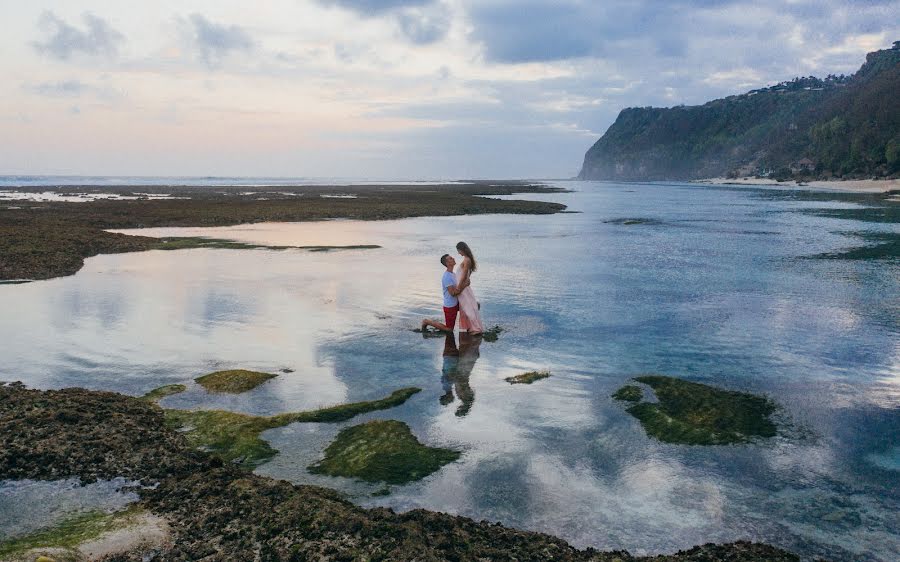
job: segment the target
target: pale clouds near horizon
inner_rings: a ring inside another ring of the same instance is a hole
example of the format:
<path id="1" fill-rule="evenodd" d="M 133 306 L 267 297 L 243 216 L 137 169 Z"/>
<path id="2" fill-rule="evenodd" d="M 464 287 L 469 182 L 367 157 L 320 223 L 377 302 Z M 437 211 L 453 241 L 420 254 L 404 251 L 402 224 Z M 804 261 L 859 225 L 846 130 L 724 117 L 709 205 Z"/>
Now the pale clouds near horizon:
<path id="1" fill-rule="evenodd" d="M 585 150 L 605 131 L 622 108 L 631 106 L 693 104 L 802 75 L 854 72 L 866 54 L 900 39 L 900 1 L 699 1 L 645 2 L 413 0 L 292 0 L 247 2 L 16 2 L 0 0 L 6 22 L 0 40 L 3 103 L 0 109 L 0 174 L 240 175 L 397 178 L 568 177 L 577 173 Z"/>

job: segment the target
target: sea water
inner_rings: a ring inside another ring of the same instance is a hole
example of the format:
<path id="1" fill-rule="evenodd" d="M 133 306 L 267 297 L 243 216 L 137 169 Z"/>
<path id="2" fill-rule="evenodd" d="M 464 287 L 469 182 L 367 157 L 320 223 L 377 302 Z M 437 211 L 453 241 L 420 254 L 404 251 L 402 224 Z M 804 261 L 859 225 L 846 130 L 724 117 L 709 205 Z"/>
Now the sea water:
<path id="1" fill-rule="evenodd" d="M 263 434 L 280 453 L 257 473 L 340 489 L 361 505 L 437 510 L 557 535 L 580 547 L 626 549 L 636 554 L 664 553 L 710 541 L 762 540 L 810 557 L 891 561 L 900 557 L 900 468 L 900 265 L 897 260 L 832 260 L 810 257 L 866 244 L 856 234 L 878 232 L 900 236 L 900 224 L 890 221 L 866 222 L 841 212 L 897 204 L 873 197 L 677 184 L 555 183 L 573 193 L 519 196 L 564 203 L 573 212 L 551 215 L 494 215 L 409 219 L 377 222 L 335 221 L 208 228 L 147 229 L 142 235 L 214 236 L 271 245 L 381 245 L 380 249 L 323 252 L 201 249 L 97 256 L 74 276 L 0 288 L 0 380 L 20 380 L 33 388 L 87 387 L 138 395 L 164 384 L 187 383 L 189 391 L 163 400 L 164 407 L 222 408 L 255 414 L 270 414 L 383 397 L 399 387 L 416 386 L 424 390 L 398 408 L 367 414 L 341 424 L 295 424 Z M 750 444 L 712 447 L 665 444 L 651 438 L 610 394 L 634 377 L 649 373 L 665 374 L 730 389 L 767 395 L 778 404 L 779 436 Z M 392 487 L 388 497 L 372 496 L 381 486 L 307 473 L 339 429 L 370 419 L 404 420 L 422 443 L 462 450 L 461 459 L 417 483 Z M 462 239 L 473 248 L 479 264 L 472 281 L 486 325 L 505 328 L 497 342 L 466 342 L 467 373 L 453 381 L 442 380 L 447 341 L 413 332 L 423 317 L 441 318 L 440 257 Z M 191 380 L 200 375 L 229 367 L 280 373 L 277 378 L 242 396 L 209 395 Z M 509 385 L 503 378 L 532 370 L 549 370 L 553 376 L 530 385 Z"/>

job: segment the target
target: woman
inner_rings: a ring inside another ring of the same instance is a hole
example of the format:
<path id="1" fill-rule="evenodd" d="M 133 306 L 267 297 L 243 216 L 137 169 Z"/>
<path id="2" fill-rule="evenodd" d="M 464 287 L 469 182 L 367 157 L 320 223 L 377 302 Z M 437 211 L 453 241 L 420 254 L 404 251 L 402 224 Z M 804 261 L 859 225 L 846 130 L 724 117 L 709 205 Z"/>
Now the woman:
<path id="1" fill-rule="evenodd" d="M 484 332 L 478 303 L 470 284 L 458 296 L 460 311 L 460 332 L 466 331 L 471 335 L 479 335 Z M 456 246 L 457 250 L 463 259 L 457 267 L 456 275 L 458 284 L 462 284 L 466 280 L 470 280 L 471 274 L 477 270 L 477 264 L 470 248 L 465 242 L 459 242 Z"/>

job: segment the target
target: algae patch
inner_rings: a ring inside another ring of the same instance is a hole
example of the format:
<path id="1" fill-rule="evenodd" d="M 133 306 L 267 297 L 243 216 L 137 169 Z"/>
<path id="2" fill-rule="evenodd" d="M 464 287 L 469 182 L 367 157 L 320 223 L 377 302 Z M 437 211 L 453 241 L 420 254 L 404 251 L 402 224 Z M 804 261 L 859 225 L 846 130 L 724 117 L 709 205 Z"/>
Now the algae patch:
<path id="1" fill-rule="evenodd" d="M 131 507 L 123 511 L 112 513 L 107 513 L 100 511 L 95 511 L 70 518 L 51 528 L 42 530 L 0 543 L 0 557 L 7 559 L 22 555 L 33 549 L 61 549 L 74 550 L 80 545 L 96 538 L 105 533 L 129 527 L 149 512 L 137 507 Z M 72 551 L 71 555 L 81 559 L 79 553 Z"/>
<path id="2" fill-rule="evenodd" d="M 359 402 L 302 412 L 280 414 L 272 416 L 256 416 L 219 410 L 194 411 L 180 410 L 165 410 L 166 421 L 169 426 L 182 430 L 193 447 L 216 453 L 225 460 L 251 468 L 266 461 L 278 452 L 259 436 L 264 431 L 297 422 L 320 423 L 345 421 L 359 414 L 398 406 L 422 389 L 411 387 L 397 390 L 387 397 L 379 400 Z"/>
<path id="3" fill-rule="evenodd" d="M 278 375 L 246 370 L 238 369 L 236 370 L 227 370 L 214 372 L 197 378 L 194 380 L 209 392 L 226 393 L 238 394 L 251 390 Z"/>
<path id="4" fill-rule="evenodd" d="M 628 408 L 628 412 L 639 420 L 647 433 L 663 442 L 698 445 L 715 445 L 747 442 L 756 437 L 773 437 L 776 433 L 776 427 L 769 417 L 777 407 L 769 399 L 747 393 L 724 390 L 667 376 L 652 375 L 637 377 L 633 379 L 652 387 L 658 399 L 658 403 L 638 402 Z M 628 389 L 630 385 L 620 389 L 614 395 L 634 395 L 634 391 Z"/>
<path id="5" fill-rule="evenodd" d="M 551 375 L 549 371 L 528 371 L 530 372 L 523 373 L 519 375 L 507 377 L 503 380 L 511 384 L 531 384 L 536 381 L 550 377 Z"/>
<path id="6" fill-rule="evenodd" d="M 140 398 L 154 403 L 158 403 L 162 399 L 168 396 L 178 394 L 185 391 L 187 387 L 182 384 L 170 384 L 159 387 L 148 392 Z"/>
<path id="7" fill-rule="evenodd" d="M 643 396 L 643 392 L 640 387 L 633 385 L 626 385 L 617 390 L 612 396 L 615 400 L 634 402 L 639 402 Z"/>
<path id="8" fill-rule="evenodd" d="M 324 459 L 309 467 L 310 472 L 314 473 L 357 478 L 370 482 L 385 482 L 389 484 L 403 484 L 421 479 L 438 470 L 443 466 L 458 459 L 461 453 L 450 449 L 429 447 L 419 442 L 405 423 L 394 420 L 376 420 L 344 429 L 326 449 Z"/>
<path id="9" fill-rule="evenodd" d="M 506 330 L 500 326 L 495 324 L 495 326 L 483 332 L 482 336 L 485 341 L 493 343 L 497 341 L 500 334 Z"/>

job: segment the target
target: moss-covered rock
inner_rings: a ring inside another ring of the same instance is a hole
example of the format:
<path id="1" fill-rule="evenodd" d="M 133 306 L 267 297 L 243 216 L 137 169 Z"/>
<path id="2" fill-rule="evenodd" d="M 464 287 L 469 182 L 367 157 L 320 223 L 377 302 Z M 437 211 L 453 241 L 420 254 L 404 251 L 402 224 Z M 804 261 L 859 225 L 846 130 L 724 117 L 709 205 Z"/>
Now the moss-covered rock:
<path id="1" fill-rule="evenodd" d="M 518 375 L 507 377 L 503 380 L 511 384 L 531 384 L 536 381 L 550 377 L 551 375 L 549 371 L 530 371 Z"/>
<path id="2" fill-rule="evenodd" d="M 187 387 L 182 384 L 168 384 L 170 385 L 165 385 L 152 390 L 142 396 L 141 398 L 150 402 L 157 403 L 162 399 L 168 396 L 178 394 L 185 391 Z"/>
<path id="3" fill-rule="evenodd" d="M 421 389 L 411 387 L 398 390 L 384 399 L 346 404 L 310 411 L 280 414 L 272 416 L 256 416 L 219 410 L 193 411 L 171 409 L 165 411 L 167 425 L 182 430 L 191 445 L 199 449 L 215 453 L 226 460 L 251 468 L 268 460 L 278 452 L 259 436 L 264 431 L 297 422 L 335 422 L 344 421 L 362 413 L 394 407 L 403 403 Z"/>
<path id="4" fill-rule="evenodd" d="M 136 506 L 120 512 L 110 513 L 95 511 L 75 516 L 63 521 L 56 526 L 0 543 L 0 559 L 7 560 L 17 558 L 34 549 L 60 549 L 73 550 L 81 544 L 96 538 L 105 533 L 128 527 L 148 513 L 143 509 Z M 76 551 L 64 553 L 66 557 L 78 559 L 82 557 Z M 56 558 L 45 557 L 52 559 L 62 559 L 57 555 Z"/>
<path id="5" fill-rule="evenodd" d="M 484 341 L 490 342 L 492 343 L 497 341 L 500 334 L 505 331 L 504 328 L 498 325 L 496 325 L 491 328 L 484 331 L 482 335 Z"/>
<path id="6" fill-rule="evenodd" d="M 778 429 L 769 417 L 776 409 L 776 405 L 766 398 L 747 393 L 725 390 L 668 376 L 650 375 L 634 379 L 651 387 L 658 398 L 658 403 L 639 402 L 629 407 L 627 411 L 641 422 L 648 434 L 664 442 L 697 445 L 715 445 L 747 442 L 758 437 L 773 437 Z"/>
<path id="7" fill-rule="evenodd" d="M 226 370 L 214 372 L 197 378 L 194 380 L 209 392 L 228 393 L 236 394 L 245 392 L 253 389 L 278 375 L 240 369 L 234 370 Z"/>
<path id="8" fill-rule="evenodd" d="M 626 385 L 617 390 L 612 396 L 615 400 L 634 402 L 639 402 L 643 396 L 643 392 L 641 388 L 635 385 Z"/>
<path id="9" fill-rule="evenodd" d="M 371 482 L 385 482 L 391 484 L 402 484 L 421 479 L 436 471 L 446 464 L 459 459 L 460 452 L 449 449 L 428 447 L 419 442 L 405 423 L 394 420 L 376 420 L 342 430 L 325 451 L 324 459 L 309 467 L 310 472 L 338 476 L 357 478 Z"/>

